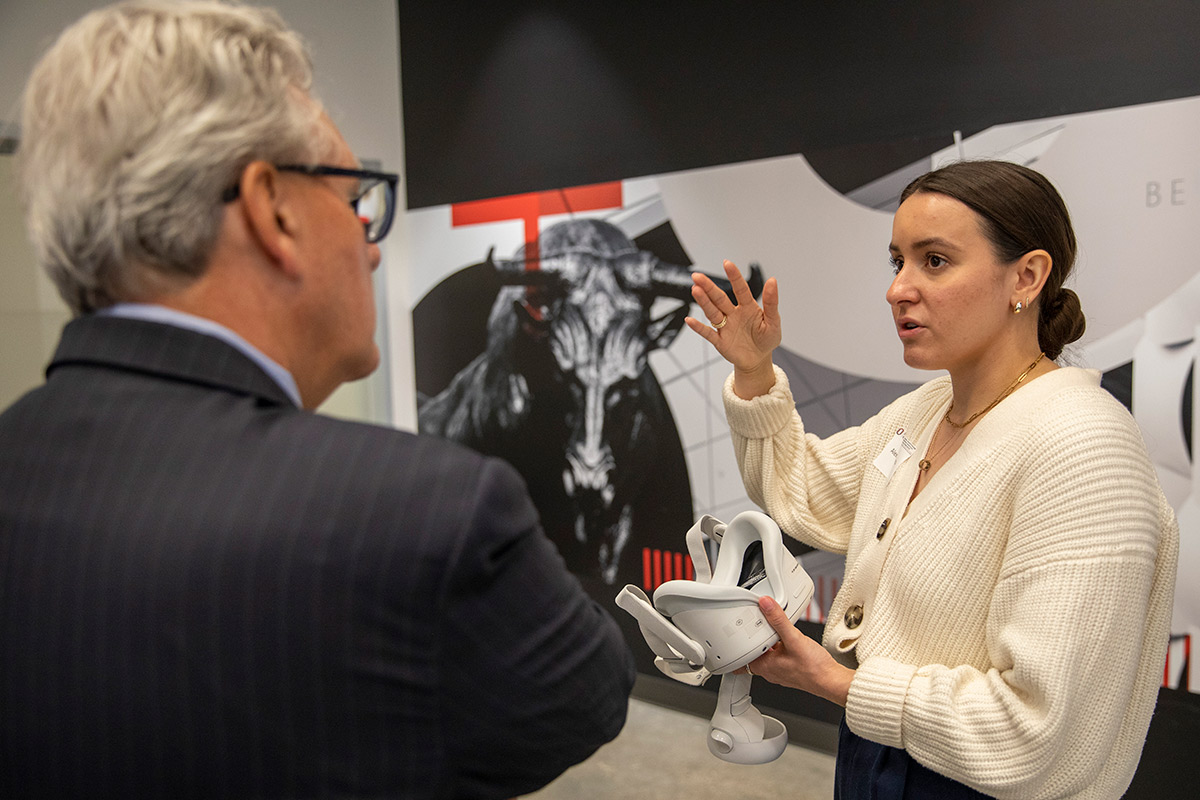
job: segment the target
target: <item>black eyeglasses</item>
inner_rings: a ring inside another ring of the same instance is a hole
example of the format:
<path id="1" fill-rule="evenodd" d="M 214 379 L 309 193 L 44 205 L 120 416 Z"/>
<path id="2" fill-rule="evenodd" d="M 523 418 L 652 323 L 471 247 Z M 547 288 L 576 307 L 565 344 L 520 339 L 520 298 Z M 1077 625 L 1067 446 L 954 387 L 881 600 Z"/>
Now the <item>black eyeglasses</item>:
<path id="1" fill-rule="evenodd" d="M 357 178 L 360 183 L 348 201 L 354 212 L 363 223 L 367 242 L 376 243 L 382 240 L 390 230 L 395 212 L 395 197 L 399 176 L 394 173 L 320 165 L 302 165 L 291 164 L 275 166 L 277 170 L 295 172 L 311 176 L 332 176 Z M 238 198 L 241 189 L 237 183 L 223 193 L 222 201 L 228 203 Z"/>

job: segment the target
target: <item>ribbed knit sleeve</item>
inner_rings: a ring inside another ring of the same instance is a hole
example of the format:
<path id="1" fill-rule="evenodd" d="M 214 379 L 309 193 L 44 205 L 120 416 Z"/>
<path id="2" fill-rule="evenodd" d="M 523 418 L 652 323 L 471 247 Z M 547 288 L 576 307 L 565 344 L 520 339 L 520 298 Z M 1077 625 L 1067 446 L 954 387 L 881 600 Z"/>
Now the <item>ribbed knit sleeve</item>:
<path id="1" fill-rule="evenodd" d="M 863 464 L 857 428 L 849 429 L 825 440 L 805 433 L 803 423 L 796 409 L 786 374 L 775 366 L 776 383 L 767 394 L 748 400 L 738 397 L 733 391 L 732 375 L 725 381 L 723 397 L 735 452 L 748 496 L 765 510 L 785 532 L 814 547 L 845 554 L 855 513 Z"/>

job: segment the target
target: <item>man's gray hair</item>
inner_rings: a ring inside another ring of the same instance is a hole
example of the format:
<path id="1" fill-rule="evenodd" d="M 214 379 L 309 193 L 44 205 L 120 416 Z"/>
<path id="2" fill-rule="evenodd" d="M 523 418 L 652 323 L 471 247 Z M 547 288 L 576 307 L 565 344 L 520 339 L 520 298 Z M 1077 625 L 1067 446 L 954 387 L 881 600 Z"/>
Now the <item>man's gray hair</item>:
<path id="1" fill-rule="evenodd" d="M 25 89 L 18 171 L 29 234 L 38 259 L 76 315 L 186 284 L 202 273 L 219 233 L 223 211 L 222 192 L 237 183 L 244 166 L 259 159 L 278 164 L 312 161 L 331 146 L 322 132 L 320 104 L 311 97 L 312 64 L 305 44 L 272 10 L 205 0 L 137 0 L 93 11 L 66 30 L 37 64 Z"/>

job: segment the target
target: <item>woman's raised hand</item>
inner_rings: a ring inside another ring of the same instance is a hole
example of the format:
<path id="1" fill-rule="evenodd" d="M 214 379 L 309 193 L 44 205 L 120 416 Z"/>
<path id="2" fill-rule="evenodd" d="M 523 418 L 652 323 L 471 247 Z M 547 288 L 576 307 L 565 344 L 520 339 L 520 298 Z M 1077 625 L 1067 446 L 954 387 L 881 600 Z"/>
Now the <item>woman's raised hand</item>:
<path id="1" fill-rule="evenodd" d="M 692 296 L 711 324 L 707 324 L 688 316 L 685 321 L 691 329 L 709 341 L 734 368 L 734 392 L 746 400 L 765 393 L 774 385 L 774 372 L 771 359 L 772 351 L 781 343 L 781 322 L 778 310 L 778 290 L 775 278 L 768 278 L 763 287 L 761 307 L 755 300 L 745 279 L 733 263 L 727 260 L 722 264 L 732 286 L 736 304 L 708 277 L 700 273 L 693 273 Z"/>

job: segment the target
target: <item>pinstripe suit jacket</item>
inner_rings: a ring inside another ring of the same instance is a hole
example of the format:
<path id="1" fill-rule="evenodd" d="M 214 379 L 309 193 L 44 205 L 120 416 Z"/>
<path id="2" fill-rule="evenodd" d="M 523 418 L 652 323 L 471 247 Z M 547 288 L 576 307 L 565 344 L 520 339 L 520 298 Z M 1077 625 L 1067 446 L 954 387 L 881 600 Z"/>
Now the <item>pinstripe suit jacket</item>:
<path id="1" fill-rule="evenodd" d="M 616 625 L 581 589 L 543 533 L 520 478 L 508 465 L 436 439 L 322 417 L 295 408 L 276 384 L 239 351 L 211 337 L 153 322 L 86 316 L 68 325 L 42 385 L 0 415 L 0 797 L 509 797 L 536 789 L 613 737 L 622 725 L 635 669 Z"/>

